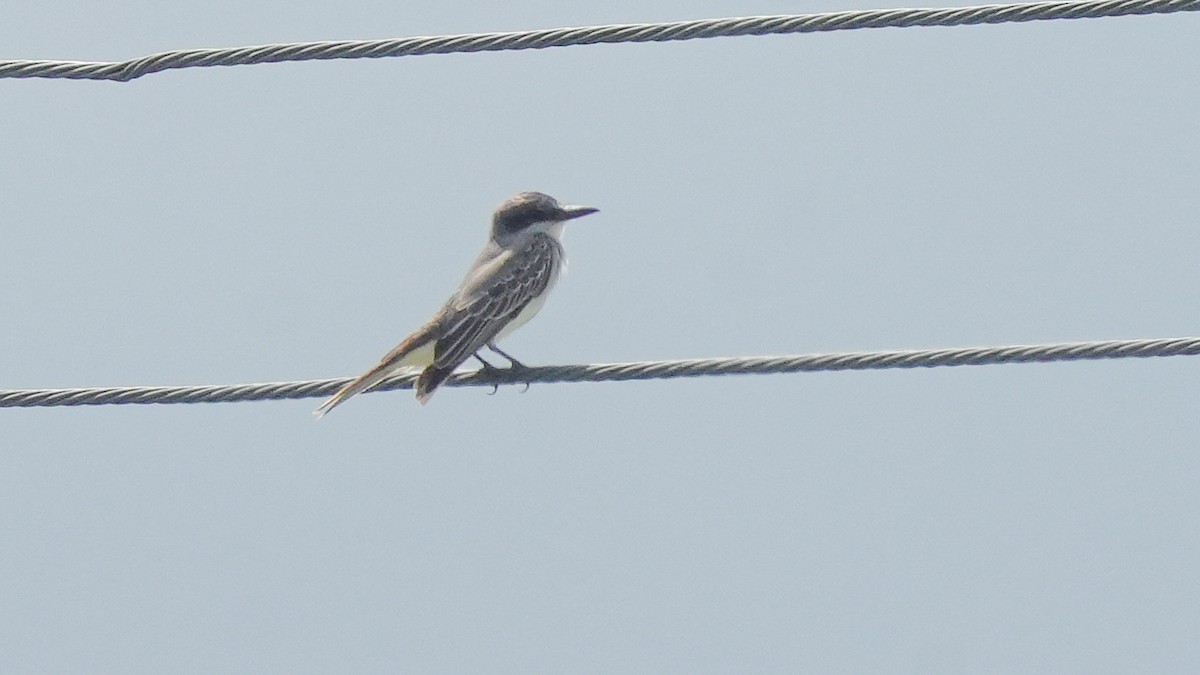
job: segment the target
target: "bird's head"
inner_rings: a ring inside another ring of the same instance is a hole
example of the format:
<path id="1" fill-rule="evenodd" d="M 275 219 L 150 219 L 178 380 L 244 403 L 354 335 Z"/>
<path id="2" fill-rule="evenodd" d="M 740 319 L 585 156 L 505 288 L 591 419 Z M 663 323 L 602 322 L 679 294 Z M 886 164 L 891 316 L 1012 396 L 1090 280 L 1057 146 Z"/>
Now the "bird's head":
<path id="1" fill-rule="evenodd" d="M 523 192 L 508 199 L 497 208 L 493 217 L 492 233 L 494 238 L 508 236 L 534 228 L 543 230 L 547 230 L 566 221 L 597 212 L 599 209 L 593 207 L 561 204 L 552 197 L 543 193 L 535 192 Z"/>

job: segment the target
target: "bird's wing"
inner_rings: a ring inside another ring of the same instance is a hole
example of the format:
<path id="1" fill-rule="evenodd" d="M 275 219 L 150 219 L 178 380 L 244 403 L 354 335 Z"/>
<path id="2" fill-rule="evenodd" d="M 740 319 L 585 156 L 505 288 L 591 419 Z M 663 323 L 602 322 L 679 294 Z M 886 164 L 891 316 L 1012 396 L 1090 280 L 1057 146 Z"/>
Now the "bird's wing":
<path id="1" fill-rule="evenodd" d="M 561 245 L 549 235 L 537 235 L 523 248 L 503 253 L 491 262 L 493 269 L 480 274 L 474 274 L 448 305 L 443 319 L 441 335 L 436 344 L 434 365 L 439 368 L 454 368 L 491 340 L 534 299 L 546 291 L 559 271 L 562 257 Z"/>
<path id="2" fill-rule="evenodd" d="M 315 415 L 322 416 L 352 396 L 369 390 L 410 363 L 414 356 L 423 355 L 434 340 L 432 368 L 438 371 L 434 380 L 426 383 L 424 393 L 418 391 L 422 403 L 454 369 L 492 339 L 535 298 L 546 290 L 558 272 L 562 257 L 561 245 L 549 235 L 539 234 L 521 249 L 504 251 L 497 255 L 488 254 L 488 260 L 474 269 L 458 291 L 436 316 L 394 348 L 373 368 L 346 385 L 318 408 Z"/>

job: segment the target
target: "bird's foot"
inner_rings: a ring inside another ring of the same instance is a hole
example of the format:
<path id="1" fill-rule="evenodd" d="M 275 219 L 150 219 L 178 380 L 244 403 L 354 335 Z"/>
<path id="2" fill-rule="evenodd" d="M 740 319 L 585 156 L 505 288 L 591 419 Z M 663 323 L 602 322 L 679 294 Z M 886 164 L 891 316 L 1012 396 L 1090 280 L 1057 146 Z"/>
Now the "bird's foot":
<path id="1" fill-rule="evenodd" d="M 523 375 L 530 373 L 533 369 L 503 354 L 510 362 L 508 368 L 500 368 L 488 362 L 477 354 L 473 356 L 482 364 L 477 374 L 494 388 L 488 395 L 492 395 L 497 392 L 500 385 L 518 381 L 523 383 L 525 387 L 521 390 L 522 394 L 530 389 L 531 383 L 529 379 L 522 379 Z"/>
<path id="2" fill-rule="evenodd" d="M 515 375 L 519 378 L 522 373 L 526 373 L 532 369 L 497 347 L 494 343 L 488 342 L 486 346 L 492 351 L 502 356 L 510 362 L 509 368 L 507 369 L 508 373 Z M 524 393 L 529 390 L 531 383 L 529 380 L 524 380 L 524 387 L 520 393 Z"/>
<path id="3" fill-rule="evenodd" d="M 532 369 L 519 362 L 509 360 L 512 362 L 506 371 L 517 379 L 521 379 L 525 387 L 521 391 L 522 394 L 528 391 L 531 385 L 530 379 L 528 379 L 531 374 Z M 523 380 L 522 376 L 525 376 Z"/>
<path id="4" fill-rule="evenodd" d="M 495 394 L 499 388 L 502 369 L 498 368 L 482 358 L 476 353 L 473 357 L 480 362 L 481 367 L 478 373 L 482 374 L 484 378 L 488 379 L 493 387 L 492 391 L 487 393 L 489 396 Z"/>

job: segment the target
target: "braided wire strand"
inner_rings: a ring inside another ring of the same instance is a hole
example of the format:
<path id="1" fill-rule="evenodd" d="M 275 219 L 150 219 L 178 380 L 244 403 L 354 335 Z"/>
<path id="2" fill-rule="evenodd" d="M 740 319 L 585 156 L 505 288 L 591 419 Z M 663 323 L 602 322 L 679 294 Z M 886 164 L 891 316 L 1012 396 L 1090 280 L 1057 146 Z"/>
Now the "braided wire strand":
<path id="1" fill-rule="evenodd" d="M 507 384 L 625 381 L 727 375 L 771 374 L 826 371 L 871 370 L 1138 358 L 1200 355 L 1200 337 L 1171 338 L 921 350 L 830 353 L 789 356 L 721 358 L 534 367 L 519 371 L 501 370 L 491 374 L 481 371 L 458 371 L 443 386 L 487 386 Z M 352 378 L 329 379 L 233 385 L 116 387 L 56 389 L 0 390 L 0 407 L 47 407 L 97 405 L 206 403 L 299 399 L 329 396 Z M 373 391 L 412 389 L 416 374 L 408 374 L 388 379 Z"/>
<path id="2" fill-rule="evenodd" d="M 34 60 L 0 60 L 0 78 L 51 78 L 104 80 L 125 82 L 158 72 L 175 69 L 316 60 L 398 57 L 437 54 L 538 49 L 575 45 L 677 41 L 721 37 L 775 35 L 891 27 L 950 26 L 1173 13 L 1200 10 L 1200 0 L 1071 0 L 1022 4 L 1009 4 L 946 8 L 919 8 L 851 11 L 814 14 L 758 16 L 640 24 L 621 24 L 525 31 L 369 40 L 287 43 L 234 48 L 175 50 L 117 62 Z"/>

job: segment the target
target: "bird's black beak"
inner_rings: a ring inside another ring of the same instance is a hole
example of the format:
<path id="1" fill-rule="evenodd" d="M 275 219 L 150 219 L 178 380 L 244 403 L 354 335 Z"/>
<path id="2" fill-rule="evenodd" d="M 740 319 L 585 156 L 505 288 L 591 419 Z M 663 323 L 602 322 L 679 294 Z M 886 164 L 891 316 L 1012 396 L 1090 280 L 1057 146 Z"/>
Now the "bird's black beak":
<path id="1" fill-rule="evenodd" d="M 575 205 L 563 205 L 561 209 L 565 220 L 575 219 L 587 215 L 598 212 L 599 208 Z"/>

